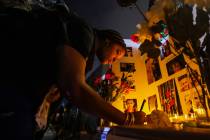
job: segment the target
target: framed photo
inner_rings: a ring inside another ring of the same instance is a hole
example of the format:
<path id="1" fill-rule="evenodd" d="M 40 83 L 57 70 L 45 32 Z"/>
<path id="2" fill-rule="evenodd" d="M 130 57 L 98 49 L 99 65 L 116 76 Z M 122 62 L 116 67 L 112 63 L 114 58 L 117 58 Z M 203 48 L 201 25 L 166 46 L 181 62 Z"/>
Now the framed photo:
<path id="1" fill-rule="evenodd" d="M 124 101 L 123 102 L 124 108 L 124 112 L 136 112 L 137 110 L 137 99 L 128 99 Z"/>
<path id="2" fill-rule="evenodd" d="M 195 109 L 203 108 L 203 106 L 200 100 L 199 95 L 199 93 L 200 95 L 202 91 L 200 90 L 196 91 L 194 90 L 190 90 L 190 91 L 185 93 L 184 96 L 185 111 L 186 111 L 185 113 L 189 115 L 190 115 L 190 114 L 195 112 Z"/>
<path id="3" fill-rule="evenodd" d="M 149 111 L 152 112 L 152 111 L 157 109 L 158 108 L 157 97 L 156 95 L 151 95 L 153 96 L 149 96 L 148 99 L 148 103 Z"/>
<path id="4" fill-rule="evenodd" d="M 156 59 L 148 58 L 145 62 L 147 75 L 148 83 L 149 84 L 150 84 L 160 79 L 162 76 L 160 69 L 159 63 L 158 59 Z"/>
<path id="5" fill-rule="evenodd" d="M 135 92 L 136 91 L 135 82 L 134 73 L 122 72 L 122 75 L 120 79 L 121 81 L 120 85 L 122 92 L 123 90 L 126 94 L 130 92 L 130 91 Z"/>
<path id="6" fill-rule="evenodd" d="M 159 86 L 158 87 L 159 96 L 162 109 L 167 113 L 170 114 L 183 114 L 182 108 L 181 105 L 180 100 L 176 86 L 175 81 L 173 78 L 172 80 L 170 80 L 164 83 Z"/>
<path id="7" fill-rule="evenodd" d="M 135 63 L 120 63 L 120 71 L 123 72 L 134 72 L 135 70 Z"/>
<path id="8" fill-rule="evenodd" d="M 133 54 L 132 47 L 126 47 L 126 52 L 124 56 L 125 57 L 133 57 Z"/>
<path id="9" fill-rule="evenodd" d="M 191 81 L 188 75 L 189 74 L 185 74 L 179 77 L 178 78 L 178 82 L 180 87 L 180 91 L 183 92 L 192 88 Z"/>
<path id="10" fill-rule="evenodd" d="M 184 59 L 183 55 L 178 55 L 180 56 L 175 57 L 173 60 L 169 61 L 166 65 L 168 73 L 169 76 L 183 69 L 184 68 L 185 68 L 186 63 Z"/>
<path id="11" fill-rule="evenodd" d="M 193 71 L 192 73 L 185 74 L 179 77 L 178 78 L 178 82 L 180 87 L 180 91 L 183 92 L 190 89 L 194 87 L 196 87 L 200 84 L 198 83 L 201 83 L 201 75 L 200 77 L 197 71 Z"/>

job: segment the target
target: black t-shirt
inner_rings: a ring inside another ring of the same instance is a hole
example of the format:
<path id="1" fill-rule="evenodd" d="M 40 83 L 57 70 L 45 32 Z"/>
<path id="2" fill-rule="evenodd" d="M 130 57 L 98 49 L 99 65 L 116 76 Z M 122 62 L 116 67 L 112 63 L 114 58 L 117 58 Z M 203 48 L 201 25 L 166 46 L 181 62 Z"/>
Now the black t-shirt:
<path id="1" fill-rule="evenodd" d="M 65 43 L 69 43 L 71 47 L 72 46 L 85 58 L 89 57 L 89 55 L 92 49 L 94 41 L 94 33 L 92 28 L 86 23 L 81 19 L 74 15 L 68 18 L 66 25 L 61 19 L 55 12 L 50 12 L 46 10 L 42 9 L 38 9 L 28 12 L 23 10 L 17 9 L 1 9 L 0 12 L 0 81 L 0 88 L 11 88 L 19 94 L 32 98 L 35 103 L 38 104 L 47 92 L 48 88 L 53 84 L 57 82 L 57 76 L 56 47 L 62 47 Z"/>

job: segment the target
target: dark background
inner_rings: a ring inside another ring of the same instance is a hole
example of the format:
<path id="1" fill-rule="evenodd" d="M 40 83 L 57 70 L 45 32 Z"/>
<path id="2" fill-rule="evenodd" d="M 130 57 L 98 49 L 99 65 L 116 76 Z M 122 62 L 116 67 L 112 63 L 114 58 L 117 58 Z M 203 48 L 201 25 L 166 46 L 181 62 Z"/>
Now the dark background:
<path id="1" fill-rule="evenodd" d="M 83 18 L 94 27 L 102 29 L 106 28 L 118 30 L 121 33 L 123 37 L 129 39 L 131 34 L 135 33 L 137 30 L 136 25 L 142 21 L 144 20 L 140 13 L 138 11 L 134 6 L 130 7 L 120 7 L 117 2 L 117 0 L 70 0 L 72 7 L 76 12 L 79 16 Z M 143 12 L 147 11 L 148 5 L 148 1 L 150 0 L 137 0 L 137 3 L 139 7 L 140 7 Z"/>

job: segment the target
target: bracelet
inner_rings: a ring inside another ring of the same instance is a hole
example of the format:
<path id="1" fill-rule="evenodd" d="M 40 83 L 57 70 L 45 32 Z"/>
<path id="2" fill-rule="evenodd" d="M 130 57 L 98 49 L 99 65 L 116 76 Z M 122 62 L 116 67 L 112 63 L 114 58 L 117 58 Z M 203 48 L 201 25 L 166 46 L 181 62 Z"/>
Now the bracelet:
<path id="1" fill-rule="evenodd" d="M 124 125 L 129 125 L 129 126 L 134 124 L 135 122 L 135 118 L 134 113 L 126 113 L 126 118 L 124 122 Z"/>

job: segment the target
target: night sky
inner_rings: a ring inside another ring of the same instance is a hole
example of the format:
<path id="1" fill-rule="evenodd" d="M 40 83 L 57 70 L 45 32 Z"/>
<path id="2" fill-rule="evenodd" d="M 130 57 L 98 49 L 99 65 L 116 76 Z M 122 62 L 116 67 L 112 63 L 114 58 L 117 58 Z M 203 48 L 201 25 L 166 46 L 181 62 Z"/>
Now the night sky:
<path id="1" fill-rule="evenodd" d="M 129 8 L 127 7 L 120 7 L 117 2 L 117 0 L 70 0 L 70 2 L 73 8 L 79 16 L 83 18 L 94 27 L 102 29 L 110 28 L 108 29 L 114 29 L 118 31 L 122 34 L 124 38 L 130 38 L 130 35 L 136 32 L 137 31 L 136 27 L 136 23 L 137 24 L 144 20 L 143 18 L 138 11 L 134 6 Z M 138 0 L 137 2 L 138 6 L 143 10 L 141 11 L 146 11 L 148 6 L 148 1 L 150 0 Z"/>

